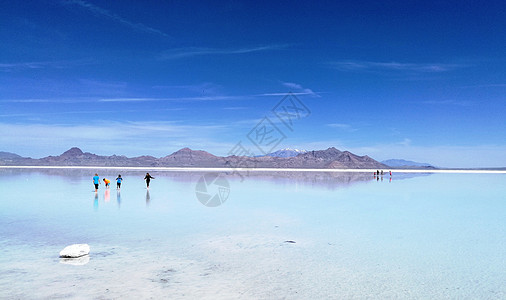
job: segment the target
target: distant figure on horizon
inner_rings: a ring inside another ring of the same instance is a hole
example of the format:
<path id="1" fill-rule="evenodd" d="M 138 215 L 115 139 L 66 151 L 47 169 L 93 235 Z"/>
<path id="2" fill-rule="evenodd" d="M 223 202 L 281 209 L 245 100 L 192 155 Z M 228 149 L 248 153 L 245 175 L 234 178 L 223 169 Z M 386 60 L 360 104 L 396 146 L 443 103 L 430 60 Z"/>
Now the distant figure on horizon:
<path id="1" fill-rule="evenodd" d="M 110 180 L 109 180 L 105 178 L 103 178 L 104 184 L 105 182 L 105 187 L 108 188 L 110 187 Z"/>
<path id="2" fill-rule="evenodd" d="M 389 172 L 391 178 L 392 176 L 392 171 L 390 170 Z"/>
<path id="3" fill-rule="evenodd" d="M 156 179 L 153 177 L 148 173 L 147 172 L 144 178 L 145 182 L 146 180 L 147 189 L 149 189 L 150 180 L 152 179 Z"/>
<path id="4" fill-rule="evenodd" d="M 99 192 L 98 191 L 99 184 L 101 183 L 99 177 L 97 173 L 95 173 L 95 176 L 93 178 L 93 183 L 95 187 L 95 193 Z"/>
<path id="5" fill-rule="evenodd" d="M 120 174 L 119 174 L 117 178 L 116 177 L 117 185 L 117 189 L 119 190 L 121 188 L 122 178 Z"/>
<path id="6" fill-rule="evenodd" d="M 381 170 L 381 174 L 383 177 L 384 173 L 383 170 Z"/>
<path id="7" fill-rule="evenodd" d="M 380 171 L 378 169 L 377 171 L 377 175 L 379 176 L 380 175 Z"/>

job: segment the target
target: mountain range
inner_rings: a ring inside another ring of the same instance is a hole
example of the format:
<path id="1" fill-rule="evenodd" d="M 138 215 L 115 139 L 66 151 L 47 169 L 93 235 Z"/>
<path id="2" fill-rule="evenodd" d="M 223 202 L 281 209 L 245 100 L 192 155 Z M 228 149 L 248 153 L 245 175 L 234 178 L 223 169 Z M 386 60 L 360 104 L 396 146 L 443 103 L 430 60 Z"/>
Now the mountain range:
<path id="1" fill-rule="evenodd" d="M 380 162 L 384 164 L 394 168 L 424 168 L 426 169 L 431 168 L 435 168 L 434 166 L 428 163 L 421 163 L 413 161 L 401 159 L 388 159 L 390 160 L 385 160 Z"/>
<path id="2" fill-rule="evenodd" d="M 181 149 L 169 155 L 159 158 L 151 156 L 126 157 L 122 155 L 102 156 L 87 152 L 83 152 L 81 149 L 74 147 L 57 156 L 49 156 L 38 159 L 29 158 L 6 152 L 0 152 L 0 165 L 11 166 L 92 166 L 127 167 L 208 167 L 241 168 L 295 168 L 318 169 L 386 169 L 390 167 L 367 156 L 359 156 L 347 151 L 341 151 L 333 147 L 324 150 L 310 151 L 302 151 L 296 156 L 279 157 L 266 155 L 261 157 L 235 156 L 235 155 L 224 157 L 216 156 L 205 151 L 186 148 Z"/>

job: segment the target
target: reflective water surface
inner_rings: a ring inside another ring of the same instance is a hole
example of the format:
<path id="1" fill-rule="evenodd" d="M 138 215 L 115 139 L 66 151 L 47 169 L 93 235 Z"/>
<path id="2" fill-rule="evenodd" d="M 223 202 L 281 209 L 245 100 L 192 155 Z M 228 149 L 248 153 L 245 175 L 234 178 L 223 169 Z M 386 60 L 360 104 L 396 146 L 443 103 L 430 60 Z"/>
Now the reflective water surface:
<path id="1" fill-rule="evenodd" d="M 179 172 L 149 172 L 154 178 L 148 190 L 143 179 L 146 172 L 120 172 L 116 170 L 98 170 L 99 177 L 111 179 L 111 189 L 105 189 L 103 183 L 96 194 L 92 184 L 93 170 L 32 170 L 0 169 L 0 249 L 0 298 L 197 298 L 292 299 L 341 298 L 463 298 L 506 299 L 506 175 L 452 174 L 414 175 L 397 174 L 376 178 L 369 174 L 271 173 L 249 174 L 244 181 L 233 175 L 224 175 L 230 185 L 226 200 L 218 207 L 207 207 L 197 199 L 195 188 L 203 173 Z M 88 243 L 92 249 L 90 255 L 79 260 L 61 260 L 57 254 L 66 246 L 75 243 Z M 119 172 L 124 179 L 120 190 L 116 189 L 115 179 Z M 210 187 L 209 193 L 218 192 Z"/>

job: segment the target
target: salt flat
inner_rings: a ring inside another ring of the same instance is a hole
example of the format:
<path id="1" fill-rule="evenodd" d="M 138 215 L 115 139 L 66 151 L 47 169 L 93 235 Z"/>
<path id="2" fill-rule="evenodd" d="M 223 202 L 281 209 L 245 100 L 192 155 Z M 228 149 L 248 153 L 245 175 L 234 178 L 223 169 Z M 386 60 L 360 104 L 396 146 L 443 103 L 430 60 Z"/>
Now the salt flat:
<path id="1" fill-rule="evenodd" d="M 505 299 L 506 255 L 504 174 L 395 174 L 392 178 L 374 178 L 372 173 L 354 173 L 287 172 L 281 177 L 272 172 L 275 176 L 251 176 L 244 178 L 224 175 L 230 183 L 230 196 L 221 206 L 211 208 L 201 204 L 195 194 L 197 180 L 207 172 L 187 172 L 155 171 L 150 190 L 146 190 L 142 177 L 144 170 L 121 171 L 123 182 L 121 191 L 100 187 L 98 193 L 94 193 L 89 169 L 0 169 L 0 188 L 3 192 L 0 202 L 0 298 L 108 298 L 233 299 L 341 299 L 345 298 L 432 299 L 462 298 L 477 299 Z M 81 265 L 72 265 L 60 261 L 59 250 L 72 243 L 88 243 L 91 249 L 88 260 Z M 117 175 L 117 169 L 101 169 L 99 174 L 108 178 Z"/>

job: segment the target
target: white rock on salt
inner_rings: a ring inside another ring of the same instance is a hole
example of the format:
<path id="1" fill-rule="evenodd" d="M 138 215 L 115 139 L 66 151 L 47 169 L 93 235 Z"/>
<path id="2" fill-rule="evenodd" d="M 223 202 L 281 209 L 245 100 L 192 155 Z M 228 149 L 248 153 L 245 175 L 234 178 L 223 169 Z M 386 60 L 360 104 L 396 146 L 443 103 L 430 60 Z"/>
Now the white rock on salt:
<path id="1" fill-rule="evenodd" d="M 90 251 L 90 248 L 88 244 L 74 244 L 64 248 L 60 253 L 60 258 L 75 258 L 80 257 L 86 255 L 88 255 Z"/>

